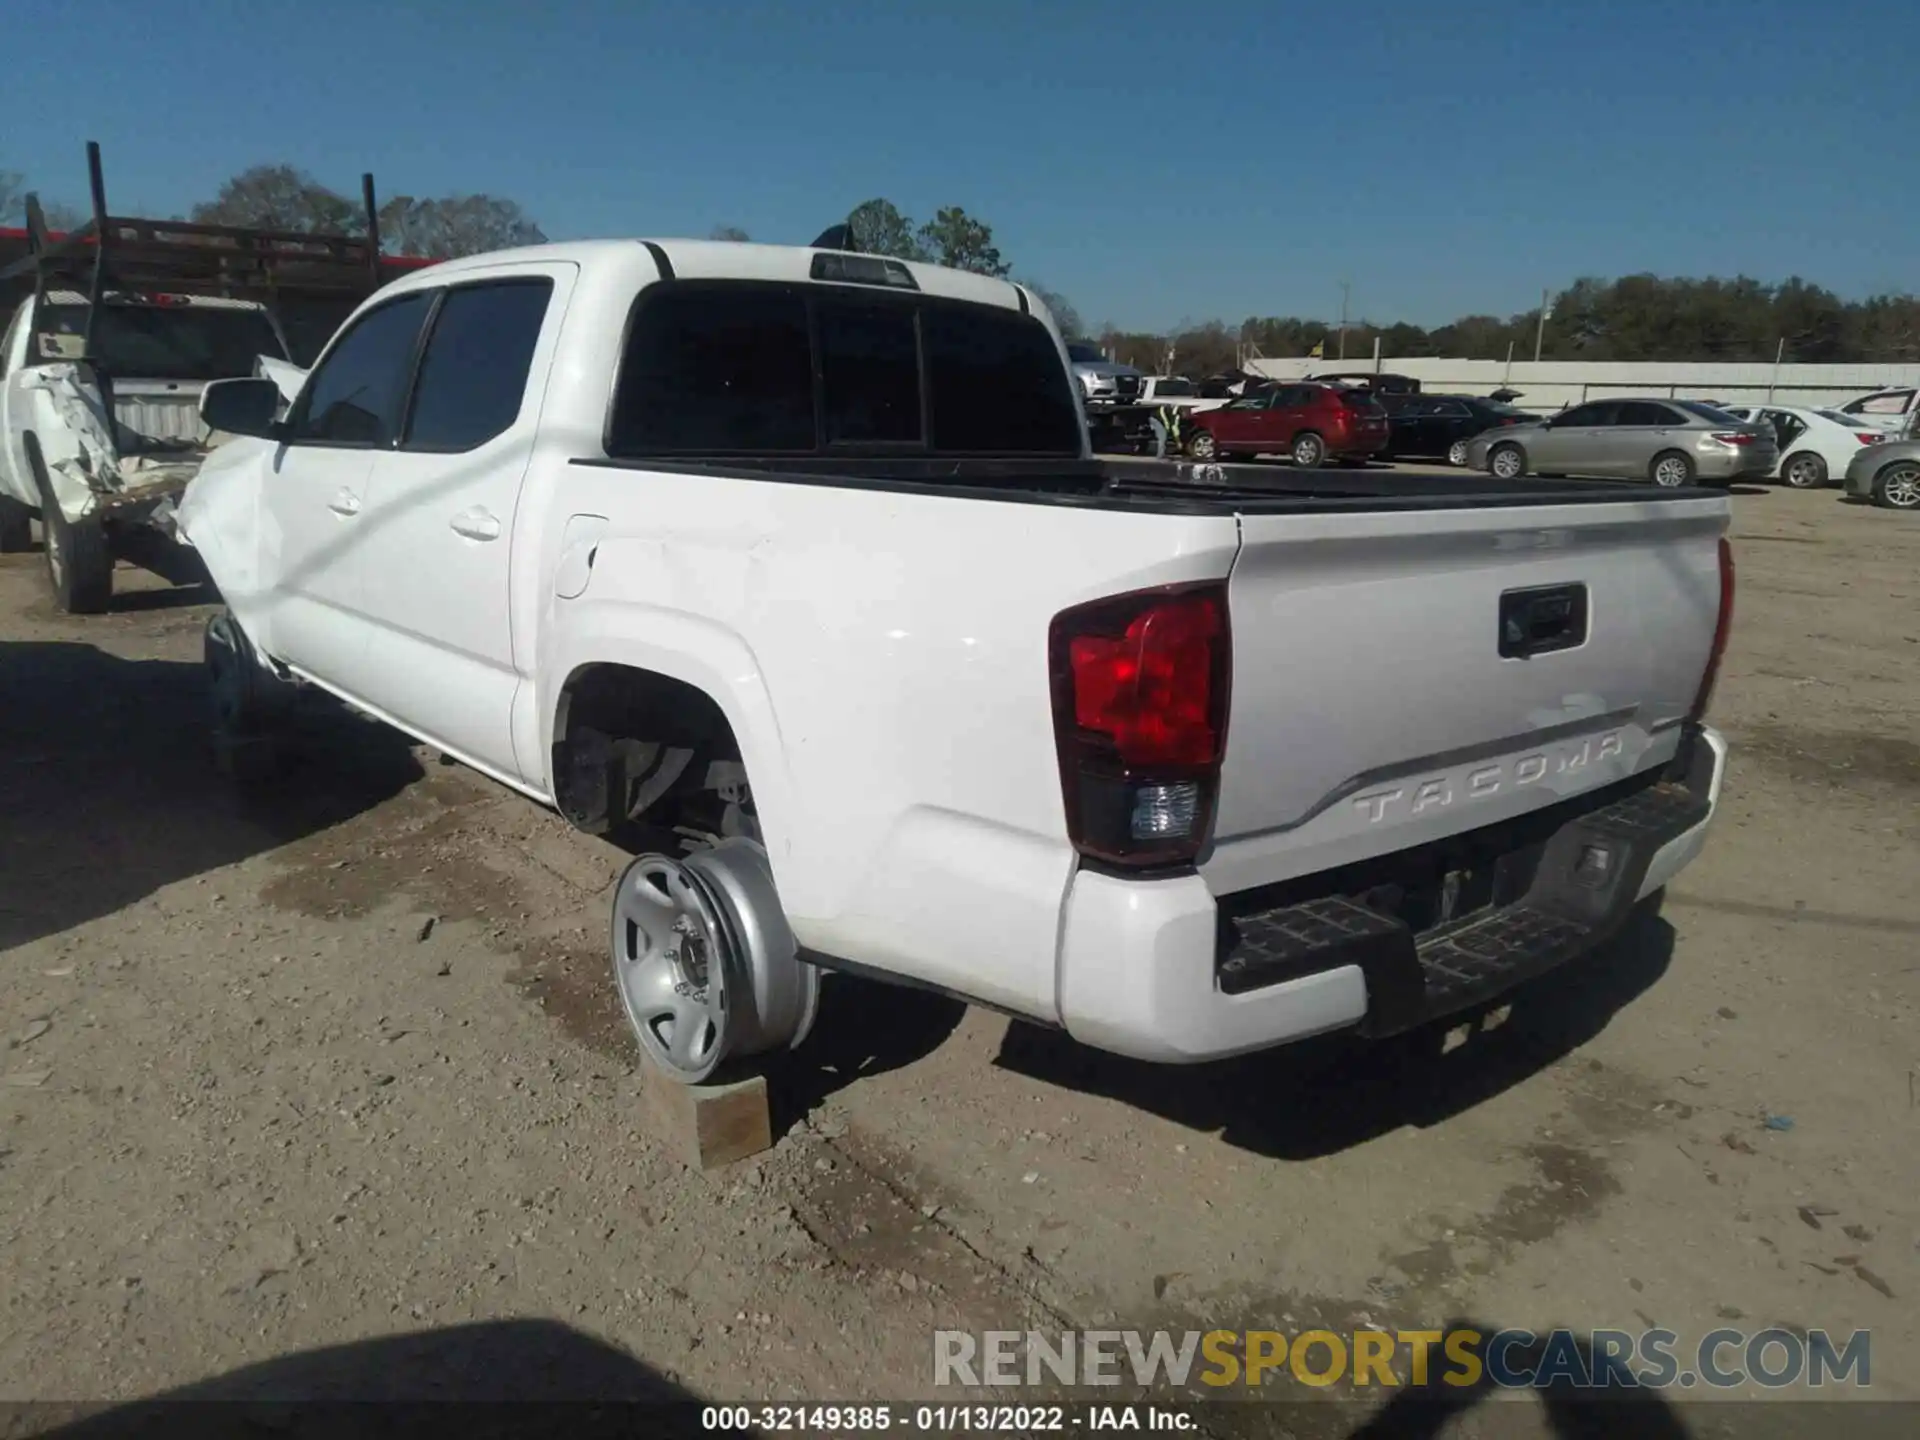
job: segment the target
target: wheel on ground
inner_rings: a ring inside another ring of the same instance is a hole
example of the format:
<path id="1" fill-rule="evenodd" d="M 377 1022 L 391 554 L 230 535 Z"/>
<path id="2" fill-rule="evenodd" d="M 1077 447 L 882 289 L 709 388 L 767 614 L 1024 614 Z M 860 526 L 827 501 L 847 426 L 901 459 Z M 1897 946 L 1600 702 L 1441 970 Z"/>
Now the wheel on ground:
<path id="1" fill-rule="evenodd" d="M 271 672 L 230 610 L 222 609 L 208 619 L 203 636 L 203 655 L 215 733 L 223 742 L 232 743 L 257 738 L 271 729 L 290 701 L 294 687 Z"/>
<path id="2" fill-rule="evenodd" d="M 1221 458 L 1218 446 L 1214 436 L 1205 428 L 1197 428 L 1186 444 L 1186 453 L 1193 459 L 1205 462 L 1210 462 Z"/>
<path id="3" fill-rule="evenodd" d="M 75 523 L 67 520 L 57 503 L 38 450 L 29 441 L 28 456 L 40 494 L 44 555 L 49 582 L 58 608 L 67 614 L 95 614 L 104 611 L 111 599 L 113 559 L 104 527 L 94 518 Z"/>
<path id="4" fill-rule="evenodd" d="M 1449 464 L 1458 467 L 1465 467 L 1468 462 L 1469 442 L 1463 439 L 1454 441 L 1448 448 L 1446 458 Z"/>
<path id="5" fill-rule="evenodd" d="M 0 496 L 0 554 L 26 553 L 31 547 L 31 533 L 32 511 L 28 506 L 10 496 Z"/>
<path id="6" fill-rule="evenodd" d="M 764 850 L 752 840 L 733 838 L 680 860 L 661 854 L 641 854 L 627 868 L 616 887 L 612 908 L 611 947 L 616 986 L 631 1027 L 647 1058 L 672 1079 L 691 1085 L 705 1082 L 728 1060 L 800 1045 L 811 1028 L 818 1004 L 819 970 L 802 961 L 780 905 Z"/>
<path id="7" fill-rule="evenodd" d="M 1781 476 L 1788 486 L 1798 489 L 1820 488 L 1828 484 L 1828 468 L 1823 458 L 1816 453 L 1803 451 L 1791 454 L 1781 466 Z"/>
<path id="8" fill-rule="evenodd" d="M 1327 448 L 1323 439 L 1313 432 L 1304 432 L 1295 437 L 1290 450 L 1290 455 L 1295 466 L 1304 469 L 1319 468 L 1326 460 Z"/>
<path id="9" fill-rule="evenodd" d="M 1901 510 L 1920 510 L 1920 461 L 1899 461 L 1884 467 L 1875 477 L 1872 489 L 1872 500 L 1879 507 Z"/>
<path id="10" fill-rule="evenodd" d="M 1693 483 L 1695 468 L 1692 459 L 1680 451 L 1667 451 L 1655 456 L 1649 467 L 1649 477 L 1655 485 L 1665 488 L 1677 488 Z"/>
<path id="11" fill-rule="evenodd" d="M 1527 460 L 1524 452 L 1518 444 L 1505 443 L 1494 447 L 1488 458 L 1488 471 L 1497 478 L 1508 480 L 1520 478 L 1526 474 Z"/>

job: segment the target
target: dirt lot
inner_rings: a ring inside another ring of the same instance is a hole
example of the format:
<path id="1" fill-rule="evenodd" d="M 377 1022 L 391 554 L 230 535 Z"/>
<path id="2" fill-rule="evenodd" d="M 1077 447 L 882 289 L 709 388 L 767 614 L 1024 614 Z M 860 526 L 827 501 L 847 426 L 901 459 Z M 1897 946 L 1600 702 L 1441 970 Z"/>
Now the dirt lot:
<path id="1" fill-rule="evenodd" d="M 5 1398 L 127 1398 L 312 1347 L 510 1317 L 564 1322 L 704 1398 L 928 1396 L 934 1327 L 1435 1325 L 1457 1316 L 1491 1327 L 1872 1327 L 1877 1394 L 1920 1399 L 1920 1003 L 1920 524 L 1821 494 L 1757 491 L 1736 496 L 1741 600 L 1716 714 L 1737 745 L 1717 835 L 1703 860 L 1603 959 L 1535 984 L 1504 1027 L 1444 1056 L 1429 1037 L 1359 1052 L 1337 1047 L 1174 1073 L 1080 1052 L 1059 1037 L 928 996 L 832 979 L 818 1032 L 779 1078 L 784 1136 L 769 1157 L 709 1177 L 687 1172 L 642 1130 L 633 1053 L 603 974 L 602 901 L 620 859 L 530 804 L 375 725 L 316 706 L 296 766 L 267 801 L 243 805 L 214 773 L 202 730 L 198 658 L 205 599 L 123 571 L 116 613 L 78 622 L 50 612 L 36 555 L 0 559 L 0 1366 Z M 388 1389 L 539 1392 L 591 1385 L 547 1332 L 505 1356 L 444 1346 L 368 1383 Z"/>

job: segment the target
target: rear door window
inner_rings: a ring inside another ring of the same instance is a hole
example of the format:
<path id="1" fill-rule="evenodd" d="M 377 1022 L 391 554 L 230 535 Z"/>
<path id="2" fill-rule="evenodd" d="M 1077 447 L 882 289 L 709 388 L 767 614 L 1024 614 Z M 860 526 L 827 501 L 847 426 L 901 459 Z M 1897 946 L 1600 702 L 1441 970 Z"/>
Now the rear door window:
<path id="1" fill-rule="evenodd" d="M 1620 417 L 1615 423 L 1623 426 L 1640 427 L 1669 427 L 1687 423 L 1680 415 L 1667 407 L 1649 402 L 1625 402 L 1620 405 Z"/>
<path id="2" fill-rule="evenodd" d="M 532 359 L 552 293 L 552 282 L 542 277 L 461 286 L 447 292 L 433 320 L 416 383 L 404 449 L 453 452 L 470 450 L 507 431 L 518 419 L 527 387 Z"/>

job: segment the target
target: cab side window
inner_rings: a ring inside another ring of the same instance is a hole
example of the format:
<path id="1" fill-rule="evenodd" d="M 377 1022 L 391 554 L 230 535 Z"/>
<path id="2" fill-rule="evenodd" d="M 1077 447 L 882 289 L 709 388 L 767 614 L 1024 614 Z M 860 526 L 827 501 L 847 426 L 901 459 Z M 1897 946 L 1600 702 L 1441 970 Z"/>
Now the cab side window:
<path id="1" fill-rule="evenodd" d="M 446 453 L 471 450 L 512 428 L 521 412 L 536 347 L 552 295 L 553 282 L 545 278 L 524 278 L 460 286 L 447 291 L 433 319 L 421 361 L 401 449 Z"/>
<path id="2" fill-rule="evenodd" d="M 414 292 L 366 313 L 329 350 L 304 388 L 290 423 L 289 443 L 356 448 L 390 446 L 397 434 L 413 365 L 419 333 L 434 300 L 431 292 Z"/>

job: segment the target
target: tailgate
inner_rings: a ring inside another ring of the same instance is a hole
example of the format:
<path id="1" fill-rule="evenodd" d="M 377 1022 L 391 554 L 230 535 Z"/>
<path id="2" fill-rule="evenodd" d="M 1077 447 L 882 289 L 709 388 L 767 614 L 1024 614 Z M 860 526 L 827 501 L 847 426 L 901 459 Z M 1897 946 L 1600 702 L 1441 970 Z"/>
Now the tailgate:
<path id="1" fill-rule="evenodd" d="M 1242 516 L 1243 542 L 1228 583 L 1233 657 L 1229 722 L 1213 848 L 1200 870 L 1215 894 L 1231 893 L 1430 842 L 1576 796 L 1671 758 L 1711 649 L 1719 602 L 1718 541 L 1729 519 L 1724 497 L 1457 510 Z"/>
<path id="2" fill-rule="evenodd" d="M 137 453 L 146 442 L 200 443 L 207 432 L 198 410 L 204 383 L 195 381 L 119 380 L 113 381 L 114 415 L 123 433 L 119 437 L 121 453 Z"/>

